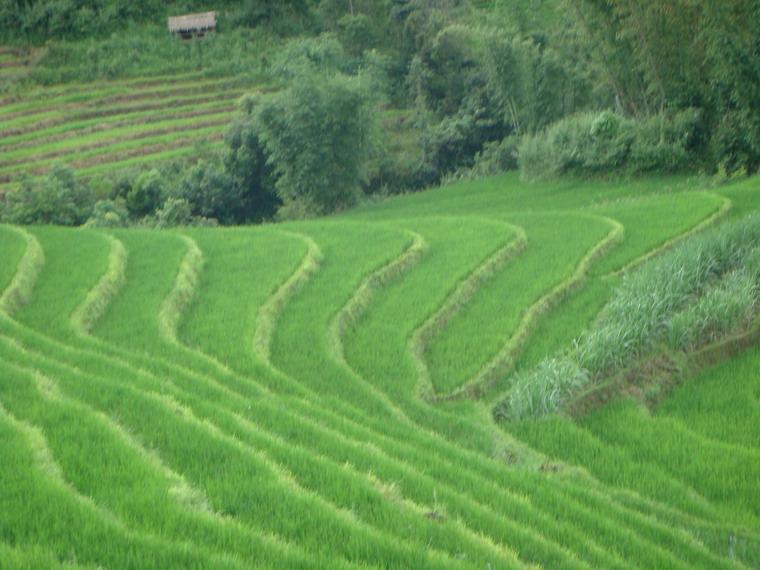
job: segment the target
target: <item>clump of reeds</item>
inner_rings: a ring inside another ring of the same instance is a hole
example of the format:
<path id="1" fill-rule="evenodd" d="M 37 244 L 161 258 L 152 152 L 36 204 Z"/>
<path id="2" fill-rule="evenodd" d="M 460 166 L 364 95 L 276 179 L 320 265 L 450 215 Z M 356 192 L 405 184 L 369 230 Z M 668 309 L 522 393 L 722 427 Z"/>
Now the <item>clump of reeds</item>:
<path id="1" fill-rule="evenodd" d="M 509 396 L 495 408 L 496 417 L 516 419 L 544 415 L 557 411 L 570 395 L 588 384 L 622 371 L 653 350 L 660 343 L 667 342 L 673 349 L 690 350 L 720 338 L 750 321 L 756 313 L 760 296 L 760 216 L 750 216 L 745 219 L 716 228 L 692 238 L 626 277 L 604 310 L 596 325 L 582 334 L 568 351 L 545 361 L 517 378 Z"/>

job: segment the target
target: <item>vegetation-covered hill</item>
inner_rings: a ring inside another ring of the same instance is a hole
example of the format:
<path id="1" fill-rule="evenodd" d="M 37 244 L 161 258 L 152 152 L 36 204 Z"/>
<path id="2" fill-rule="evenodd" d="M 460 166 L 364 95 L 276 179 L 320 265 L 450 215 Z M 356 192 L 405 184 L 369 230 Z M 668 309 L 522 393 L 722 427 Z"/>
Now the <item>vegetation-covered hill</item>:
<path id="1" fill-rule="evenodd" d="M 758 349 L 756 345 L 758 278 L 760 188 L 756 181 L 706 188 L 685 177 L 626 182 L 563 182 L 526 185 L 510 174 L 397 198 L 320 220 L 238 228 L 189 228 L 170 232 L 0 226 L 0 550 L 8 568 L 252 568 L 753 568 L 760 564 Z M 720 243 L 711 261 L 709 279 L 677 300 L 679 315 L 697 310 L 712 318 L 727 306 L 726 283 L 753 278 L 749 310 L 712 328 L 680 323 L 695 342 L 684 346 L 658 342 L 632 355 L 628 370 L 648 370 L 638 385 L 616 375 L 593 377 L 578 390 L 563 391 L 558 414 L 498 412 L 544 359 L 573 349 L 575 337 L 604 327 L 619 296 L 644 276 L 653 284 L 659 265 L 696 244 L 706 250 Z M 677 363 L 697 377 L 678 375 Z"/>
<path id="2" fill-rule="evenodd" d="M 432 187 L 451 178 L 474 178 L 519 169 L 524 179 L 587 178 L 695 173 L 724 177 L 754 174 L 760 164 L 760 7 L 756 1 L 564 0 L 309 0 L 229 2 L 87 0 L 0 1 L 0 91 L 0 219 L 7 222 L 112 225 L 228 224 L 311 217 L 352 207 L 364 199 Z M 217 10 L 217 30 L 189 42 L 168 33 L 165 18 L 192 10 Z M 54 201 L 73 214 L 58 216 L 38 204 Z"/>

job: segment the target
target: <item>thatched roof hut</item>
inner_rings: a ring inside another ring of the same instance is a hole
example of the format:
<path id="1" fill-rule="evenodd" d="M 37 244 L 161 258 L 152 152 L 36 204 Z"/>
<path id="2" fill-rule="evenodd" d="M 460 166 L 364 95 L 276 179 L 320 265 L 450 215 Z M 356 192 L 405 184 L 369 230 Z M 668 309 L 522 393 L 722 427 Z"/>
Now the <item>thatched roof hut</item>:
<path id="1" fill-rule="evenodd" d="M 190 14 L 168 18 L 168 29 L 173 34 L 179 34 L 185 39 L 193 37 L 202 37 L 205 33 L 216 29 L 216 12 L 211 12 Z"/>

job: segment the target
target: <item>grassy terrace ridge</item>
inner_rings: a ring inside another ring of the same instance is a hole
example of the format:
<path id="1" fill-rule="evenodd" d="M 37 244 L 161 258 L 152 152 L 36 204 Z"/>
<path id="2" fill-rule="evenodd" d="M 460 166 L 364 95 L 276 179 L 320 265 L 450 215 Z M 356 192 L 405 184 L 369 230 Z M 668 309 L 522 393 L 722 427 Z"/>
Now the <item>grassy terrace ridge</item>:
<path id="1" fill-rule="evenodd" d="M 703 233 L 760 210 L 760 180 L 716 186 L 683 176 L 620 182 L 553 182 L 526 184 L 509 174 L 393 198 L 321 219 L 250 227 L 106 230 L 0 226 L 0 505 L 0 556 L 10 567 L 91 568 L 662 568 L 757 568 L 760 564 L 760 378 L 760 351 L 755 343 L 688 378 L 651 409 L 623 396 L 577 420 L 564 415 L 496 423 L 491 410 L 511 391 L 516 375 L 566 347 L 593 322 L 629 272 Z"/>
<path id="2" fill-rule="evenodd" d="M 206 143 L 220 140 L 234 115 L 237 101 L 243 93 L 268 88 L 262 79 L 245 75 L 216 78 L 209 78 L 199 73 L 181 73 L 176 75 L 150 76 L 126 80 L 109 81 L 36 89 L 15 97 L 6 97 L 0 106 L 0 190 L 11 190 L 24 174 L 43 174 L 52 164 L 59 163 L 77 167 L 85 177 L 101 171 L 128 167 L 136 162 L 152 162 L 203 155 L 205 151 L 195 148 L 196 143 Z"/>

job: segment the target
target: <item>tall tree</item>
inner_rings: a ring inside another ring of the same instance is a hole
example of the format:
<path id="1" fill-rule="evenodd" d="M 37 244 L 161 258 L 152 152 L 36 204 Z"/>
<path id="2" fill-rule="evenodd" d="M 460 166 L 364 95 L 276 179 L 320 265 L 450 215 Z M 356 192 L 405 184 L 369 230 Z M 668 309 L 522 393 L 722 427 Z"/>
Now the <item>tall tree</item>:
<path id="1" fill-rule="evenodd" d="M 351 77 L 338 73 L 322 73 L 314 71 L 305 71 L 296 77 L 288 88 L 263 101 L 257 111 L 258 132 L 268 154 L 270 163 L 278 176 L 276 186 L 279 197 L 287 203 L 296 201 L 307 205 L 317 213 L 326 213 L 353 205 L 358 198 L 372 147 L 374 116 L 367 90 L 362 86 L 360 77 Z"/>

